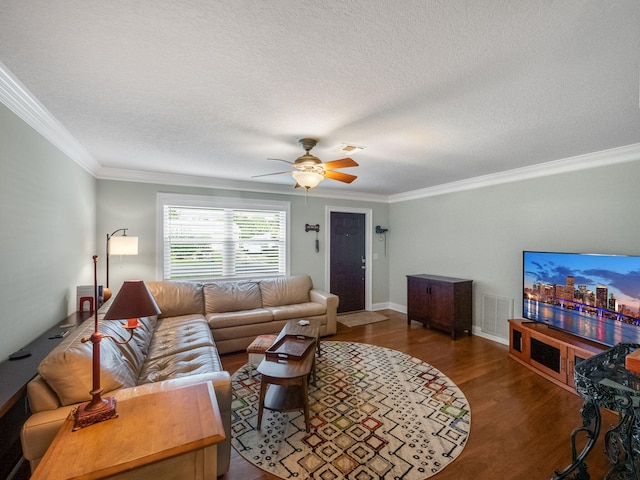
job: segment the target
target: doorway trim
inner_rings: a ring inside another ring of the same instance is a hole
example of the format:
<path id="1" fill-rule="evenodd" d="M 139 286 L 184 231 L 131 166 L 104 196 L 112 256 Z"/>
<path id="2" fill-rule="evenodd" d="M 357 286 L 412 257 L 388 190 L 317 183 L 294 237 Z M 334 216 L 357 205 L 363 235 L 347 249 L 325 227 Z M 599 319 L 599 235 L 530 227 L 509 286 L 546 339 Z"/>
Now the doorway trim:
<path id="1" fill-rule="evenodd" d="M 330 230 L 331 220 L 331 212 L 365 214 L 365 253 L 366 259 L 365 282 L 365 310 L 372 310 L 372 272 L 373 268 L 372 255 L 372 209 L 334 206 L 327 205 L 325 208 L 325 224 L 327 227 L 325 230 L 325 243 L 327 246 L 325 260 L 325 291 L 330 292 L 330 255 L 331 249 L 330 242 L 331 234 Z"/>

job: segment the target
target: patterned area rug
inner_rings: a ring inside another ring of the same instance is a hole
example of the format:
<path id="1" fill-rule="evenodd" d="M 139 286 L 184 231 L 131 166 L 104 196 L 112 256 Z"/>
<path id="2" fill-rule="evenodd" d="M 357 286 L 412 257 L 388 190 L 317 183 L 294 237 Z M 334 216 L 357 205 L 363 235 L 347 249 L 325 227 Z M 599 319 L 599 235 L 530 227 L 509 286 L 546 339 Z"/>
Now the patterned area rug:
<path id="1" fill-rule="evenodd" d="M 465 446 L 470 426 L 470 409 L 464 394 L 450 379 L 428 364 L 400 352 L 381 347 L 351 342 L 322 341 L 322 355 L 317 358 L 317 386 L 310 385 L 310 404 L 311 432 L 305 432 L 303 411 L 282 413 L 265 410 L 260 431 L 256 430 L 260 377 L 256 371 L 250 379 L 247 364 L 233 375 L 232 432 L 232 446 L 247 460 L 265 471 L 284 479 L 389 479 L 422 480 L 439 472 L 456 458 Z"/>
<path id="2" fill-rule="evenodd" d="M 340 314 L 336 317 L 338 322 L 347 326 L 350 327 L 365 325 L 382 321 L 389 319 L 386 316 L 376 312 L 368 311 L 363 311 L 361 312 L 350 313 L 344 314 Z"/>

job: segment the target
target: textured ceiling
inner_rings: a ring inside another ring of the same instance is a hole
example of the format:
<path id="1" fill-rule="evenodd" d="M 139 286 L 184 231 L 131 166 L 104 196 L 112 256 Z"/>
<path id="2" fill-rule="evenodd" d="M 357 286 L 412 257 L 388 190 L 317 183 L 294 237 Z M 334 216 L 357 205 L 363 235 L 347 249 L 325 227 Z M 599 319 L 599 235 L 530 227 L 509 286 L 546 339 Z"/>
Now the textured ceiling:
<path id="1" fill-rule="evenodd" d="M 326 161 L 345 156 L 336 151 L 343 142 L 367 147 L 355 157 L 361 167 L 343 170 L 360 177 L 349 186 L 328 179 L 317 188 L 391 195 L 618 147 L 640 143 L 639 73 L 640 51 L 640 3 L 636 0 L 416 0 L 273 0 L 269 1 L 215 0 L 109 0 L 1 0 L 0 5 L 0 61 L 98 162 L 94 172 L 99 178 L 127 178 L 129 171 L 189 175 L 208 178 L 294 185 L 289 175 L 249 177 L 285 169 L 287 165 L 268 161 L 267 157 L 293 160 L 303 152 L 296 139 L 309 135 L 321 139 L 313 153 Z"/>

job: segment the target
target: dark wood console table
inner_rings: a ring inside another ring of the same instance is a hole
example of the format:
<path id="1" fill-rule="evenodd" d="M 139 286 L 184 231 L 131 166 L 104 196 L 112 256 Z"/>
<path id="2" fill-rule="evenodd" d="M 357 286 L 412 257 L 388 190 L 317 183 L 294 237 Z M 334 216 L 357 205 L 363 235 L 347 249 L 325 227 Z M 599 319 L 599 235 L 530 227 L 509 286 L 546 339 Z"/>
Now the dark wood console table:
<path id="1" fill-rule="evenodd" d="M 0 363 L 0 431 L 2 431 L 2 441 L 0 451 L 0 478 L 5 478 L 19 461 L 22 454 L 19 438 L 20 430 L 30 413 L 26 404 L 26 387 L 28 383 L 37 373 L 38 366 L 48 353 L 60 343 L 63 338 L 55 336 L 67 330 L 73 329 L 93 315 L 88 312 L 74 312 L 65 319 L 49 329 L 26 346 L 22 350 L 31 352 L 29 356 L 14 360 L 6 359 Z M 61 325 L 70 325 L 70 328 L 60 328 Z"/>
<path id="2" fill-rule="evenodd" d="M 575 365 L 575 387 L 578 394 L 584 398 L 584 405 L 581 410 L 582 426 L 575 429 L 571 435 L 572 463 L 564 469 L 556 472 L 552 480 L 558 480 L 571 478 L 577 480 L 588 480 L 590 477 L 587 471 L 586 457 L 594 446 L 601 430 L 601 407 L 618 413 L 619 421 L 617 425 L 611 427 L 605 434 L 605 450 L 612 466 L 605 479 L 627 479 L 640 480 L 640 458 L 637 454 L 640 450 L 640 376 L 625 369 L 625 356 L 640 347 L 640 344 L 618 344 L 613 348 L 584 360 Z M 581 452 L 577 453 L 576 440 L 582 436 L 586 437 L 586 442 Z"/>

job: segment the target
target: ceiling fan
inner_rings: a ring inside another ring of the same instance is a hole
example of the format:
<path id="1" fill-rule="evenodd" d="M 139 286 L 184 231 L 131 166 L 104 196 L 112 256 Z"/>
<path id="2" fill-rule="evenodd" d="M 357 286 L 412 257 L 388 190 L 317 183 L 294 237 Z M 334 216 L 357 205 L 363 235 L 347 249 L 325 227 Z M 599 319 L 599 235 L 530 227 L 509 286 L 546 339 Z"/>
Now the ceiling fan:
<path id="1" fill-rule="evenodd" d="M 359 166 L 357 162 L 350 158 L 344 158 L 326 162 L 322 162 L 319 158 L 311 154 L 310 151 L 319 141 L 313 138 L 303 138 L 298 140 L 306 152 L 293 162 L 285 160 L 268 158 L 268 160 L 280 161 L 288 164 L 295 168 L 294 170 L 285 171 L 253 176 L 253 178 L 272 175 L 285 174 L 291 174 L 296 181 L 295 189 L 301 186 L 308 190 L 316 186 L 326 178 L 347 183 L 353 182 L 357 177 L 346 173 L 334 171 L 335 169 Z"/>

